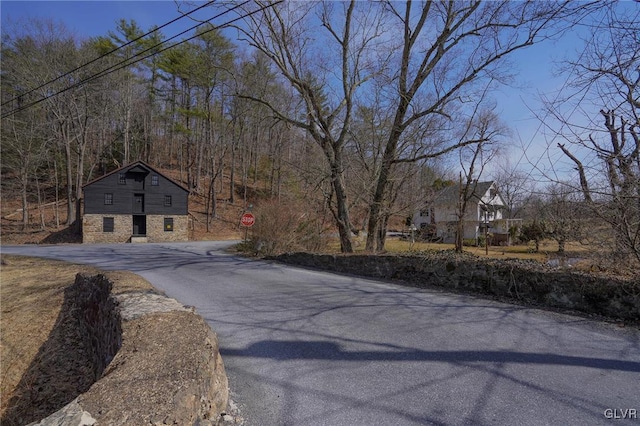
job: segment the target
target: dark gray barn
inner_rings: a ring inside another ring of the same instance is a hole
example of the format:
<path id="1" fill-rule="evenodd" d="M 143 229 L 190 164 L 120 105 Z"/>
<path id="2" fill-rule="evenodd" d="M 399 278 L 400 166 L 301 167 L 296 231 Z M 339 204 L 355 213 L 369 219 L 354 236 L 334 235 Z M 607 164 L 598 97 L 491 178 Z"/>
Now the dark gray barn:
<path id="1" fill-rule="evenodd" d="M 83 243 L 103 242 L 144 242 L 187 241 L 189 225 L 188 218 L 188 190 L 142 161 L 137 161 L 94 180 L 83 186 L 84 198 L 83 231 Z"/>

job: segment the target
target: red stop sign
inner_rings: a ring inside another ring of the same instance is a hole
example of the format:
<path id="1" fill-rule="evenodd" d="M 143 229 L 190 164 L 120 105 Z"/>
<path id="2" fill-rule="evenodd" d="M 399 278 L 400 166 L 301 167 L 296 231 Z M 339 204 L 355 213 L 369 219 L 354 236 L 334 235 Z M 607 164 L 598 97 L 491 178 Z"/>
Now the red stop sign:
<path id="1" fill-rule="evenodd" d="M 251 213 L 247 212 L 242 215 L 241 220 L 241 225 L 246 227 L 250 227 L 254 225 L 255 221 L 255 216 Z"/>

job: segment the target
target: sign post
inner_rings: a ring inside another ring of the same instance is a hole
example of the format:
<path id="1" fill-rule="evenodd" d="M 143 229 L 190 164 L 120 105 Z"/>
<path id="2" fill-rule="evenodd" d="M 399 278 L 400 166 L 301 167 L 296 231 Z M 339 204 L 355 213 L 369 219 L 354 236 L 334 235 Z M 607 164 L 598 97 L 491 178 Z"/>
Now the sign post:
<path id="1" fill-rule="evenodd" d="M 248 228 L 252 227 L 255 223 L 255 217 L 252 213 L 248 212 L 245 212 L 242 216 L 240 222 L 243 227 L 245 227 L 245 235 L 244 242 L 246 246 L 247 240 Z"/>

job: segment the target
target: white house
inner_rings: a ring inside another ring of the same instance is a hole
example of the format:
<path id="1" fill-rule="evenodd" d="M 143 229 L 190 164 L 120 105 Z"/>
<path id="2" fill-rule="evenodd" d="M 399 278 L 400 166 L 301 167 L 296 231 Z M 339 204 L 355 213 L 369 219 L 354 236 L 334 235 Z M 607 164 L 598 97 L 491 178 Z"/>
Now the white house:
<path id="1" fill-rule="evenodd" d="M 485 227 L 489 227 L 486 231 L 492 235 L 492 243 L 495 244 L 509 241 L 509 231 L 512 226 L 518 226 L 520 219 L 503 219 L 503 211 L 506 205 L 494 181 L 473 183 L 475 188 L 468 201 L 465 215 L 463 219 L 464 225 L 464 239 L 472 239 L 477 240 L 485 231 Z M 434 195 L 433 200 L 413 215 L 413 224 L 431 239 L 436 239 L 443 242 L 454 242 L 460 201 L 460 187 L 456 184 L 443 189 Z"/>

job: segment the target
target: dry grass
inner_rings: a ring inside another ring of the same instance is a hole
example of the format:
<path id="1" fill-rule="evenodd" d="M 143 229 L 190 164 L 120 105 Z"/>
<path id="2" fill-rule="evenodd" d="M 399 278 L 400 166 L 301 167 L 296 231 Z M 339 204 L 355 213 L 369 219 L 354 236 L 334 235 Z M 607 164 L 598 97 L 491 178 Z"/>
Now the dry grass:
<path id="1" fill-rule="evenodd" d="M 0 271 L 0 415 L 4 413 L 7 403 L 12 396 L 24 373 L 29 367 L 40 348 L 48 338 L 58 317 L 64 298 L 64 289 L 73 283 L 77 273 L 94 274 L 104 272 L 92 267 L 52 260 L 6 255 L 2 255 L 2 264 Z M 148 282 L 130 272 L 110 272 L 105 273 L 114 283 L 114 293 L 135 290 L 147 290 L 152 288 Z"/>
<path id="2" fill-rule="evenodd" d="M 546 240 L 541 243 L 539 252 L 534 252 L 533 245 L 495 246 L 490 246 L 487 255 L 484 247 L 464 247 L 464 251 L 481 257 L 504 259 L 510 258 L 528 260 L 534 260 L 545 264 L 549 259 L 557 255 L 557 251 L 558 247 L 556 242 L 550 240 Z M 417 242 L 413 243 L 395 238 L 390 238 L 386 240 L 385 248 L 388 253 L 397 253 L 408 254 L 426 251 L 435 251 L 454 250 L 454 244 Z M 585 257 L 589 252 L 589 247 L 578 243 L 567 243 L 563 257 Z M 364 241 L 356 241 L 355 253 L 364 252 Z M 329 246 L 332 251 L 339 251 L 339 242 L 336 241 Z"/>

